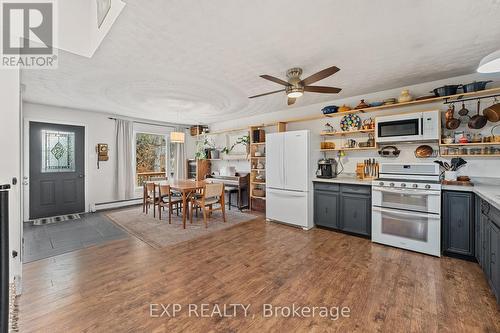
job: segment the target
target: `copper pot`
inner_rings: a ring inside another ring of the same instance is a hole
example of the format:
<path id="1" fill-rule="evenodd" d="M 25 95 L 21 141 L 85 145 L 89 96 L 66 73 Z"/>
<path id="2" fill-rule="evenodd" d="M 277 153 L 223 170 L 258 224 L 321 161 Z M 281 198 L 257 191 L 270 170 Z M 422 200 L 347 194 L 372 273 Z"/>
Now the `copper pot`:
<path id="1" fill-rule="evenodd" d="M 487 119 L 488 121 L 493 122 L 498 122 L 500 119 L 500 103 L 496 103 L 491 106 L 483 110 L 483 114 Z M 497 102 L 496 100 L 495 98 L 495 102 Z"/>
<path id="2" fill-rule="evenodd" d="M 478 107 L 477 114 L 473 116 L 472 116 L 468 123 L 468 127 L 471 129 L 480 129 L 484 127 L 488 121 L 487 118 L 479 113 L 480 109 L 480 100 L 478 100 L 478 102 L 477 109 Z"/>
<path id="3" fill-rule="evenodd" d="M 445 114 L 446 122 L 446 128 L 452 130 L 457 129 L 460 125 L 460 120 L 455 118 L 454 119 L 454 114 L 455 108 L 453 104 L 448 108 L 448 109 Z"/>

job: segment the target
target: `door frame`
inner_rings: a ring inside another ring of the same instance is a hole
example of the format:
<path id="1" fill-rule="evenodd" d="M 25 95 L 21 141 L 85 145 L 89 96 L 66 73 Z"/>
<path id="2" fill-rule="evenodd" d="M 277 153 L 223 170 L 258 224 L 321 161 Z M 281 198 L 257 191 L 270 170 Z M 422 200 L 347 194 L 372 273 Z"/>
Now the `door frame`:
<path id="1" fill-rule="evenodd" d="M 88 153 L 88 136 L 87 125 L 84 123 L 37 118 L 29 117 L 25 117 L 23 120 L 23 137 L 24 141 L 23 143 L 22 166 L 22 193 L 23 198 L 22 217 L 22 222 L 29 221 L 29 209 L 30 205 L 29 198 L 29 185 L 31 180 L 29 178 L 30 173 L 29 170 L 29 163 L 30 161 L 29 156 L 30 122 L 36 122 L 61 125 L 80 126 L 84 128 L 84 188 L 85 212 L 89 212 L 88 183 L 88 161 L 87 157 Z"/>
<path id="2" fill-rule="evenodd" d="M 170 170 L 169 163 L 168 159 L 170 155 L 170 132 L 174 131 L 170 128 L 166 133 L 160 131 L 156 132 L 150 128 L 137 128 L 134 126 L 133 130 L 132 157 L 132 161 L 133 165 L 132 166 L 134 177 L 133 182 L 134 180 L 134 193 L 142 195 L 142 187 L 137 186 L 135 182 L 137 178 L 136 161 L 136 148 L 137 150 L 136 143 L 137 143 L 136 136 L 139 133 L 154 135 L 163 136 L 165 137 L 166 145 L 165 155 L 166 165 L 166 174 L 169 178 Z"/>

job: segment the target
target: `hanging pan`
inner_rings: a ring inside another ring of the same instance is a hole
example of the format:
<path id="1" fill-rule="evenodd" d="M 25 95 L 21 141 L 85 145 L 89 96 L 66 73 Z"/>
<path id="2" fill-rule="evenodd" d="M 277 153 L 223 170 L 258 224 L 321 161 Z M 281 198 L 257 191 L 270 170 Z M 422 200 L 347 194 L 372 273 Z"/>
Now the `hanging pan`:
<path id="1" fill-rule="evenodd" d="M 472 116 L 468 123 L 468 127 L 471 129 L 479 129 L 483 128 L 486 124 L 487 123 L 487 119 L 485 116 L 481 115 L 480 114 L 480 100 L 478 100 L 477 109 L 477 114 L 473 116 Z"/>

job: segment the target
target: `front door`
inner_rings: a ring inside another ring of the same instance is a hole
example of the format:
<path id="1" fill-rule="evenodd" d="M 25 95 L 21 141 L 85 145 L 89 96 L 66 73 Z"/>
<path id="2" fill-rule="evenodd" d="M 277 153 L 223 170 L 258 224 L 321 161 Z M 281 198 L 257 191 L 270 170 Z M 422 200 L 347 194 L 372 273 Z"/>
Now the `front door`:
<path id="1" fill-rule="evenodd" d="M 29 157 L 30 182 L 29 189 L 29 205 L 30 219 L 47 217 L 84 212 L 85 208 L 84 167 L 84 141 L 85 132 L 84 127 L 36 122 L 30 122 Z"/>

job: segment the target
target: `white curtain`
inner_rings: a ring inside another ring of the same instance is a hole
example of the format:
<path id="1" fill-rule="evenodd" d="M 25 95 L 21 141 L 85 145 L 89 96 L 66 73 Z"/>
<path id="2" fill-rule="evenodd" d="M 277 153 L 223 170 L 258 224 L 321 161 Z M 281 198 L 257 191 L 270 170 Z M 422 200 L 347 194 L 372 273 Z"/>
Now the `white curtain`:
<path id="1" fill-rule="evenodd" d="M 185 143 L 176 143 L 175 165 L 174 178 L 175 179 L 177 180 L 186 178 L 185 170 L 186 166 L 186 161 L 187 157 L 185 147 Z M 178 129 L 175 131 L 184 132 L 185 134 L 185 139 L 186 141 L 188 135 L 187 130 L 188 129 Z"/>
<path id="2" fill-rule="evenodd" d="M 132 159 L 133 153 L 133 122 L 125 120 L 117 119 L 115 124 L 116 140 L 116 161 L 117 165 L 116 170 L 116 196 L 118 200 L 132 199 L 134 196 L 134 176 Z"/>

